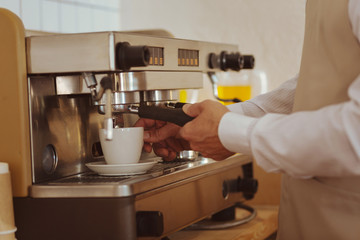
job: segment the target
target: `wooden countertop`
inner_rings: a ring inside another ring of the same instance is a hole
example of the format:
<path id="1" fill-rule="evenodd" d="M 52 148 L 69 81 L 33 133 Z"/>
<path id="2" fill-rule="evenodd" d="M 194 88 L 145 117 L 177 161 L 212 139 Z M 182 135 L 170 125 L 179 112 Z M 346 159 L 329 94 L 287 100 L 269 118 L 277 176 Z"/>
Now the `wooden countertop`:
<path id="1" fill-rule="evenodd" d="M 207 230 L 193 231 L 195 230 L 187 231 L 185 230 L 177 232 L 167 237 L 171 240 L 237 240 L 263 240 L 267 238 L 276 232 L 278 225 L 278 206 L 252 206 L 257 209 L 257 216 L 251 221 L 245 224 L 235 227 L 223 230 Z M 249 214 L 246 210 L 236 209 L 236 218 L 239 219 L 244 217 Z"/>

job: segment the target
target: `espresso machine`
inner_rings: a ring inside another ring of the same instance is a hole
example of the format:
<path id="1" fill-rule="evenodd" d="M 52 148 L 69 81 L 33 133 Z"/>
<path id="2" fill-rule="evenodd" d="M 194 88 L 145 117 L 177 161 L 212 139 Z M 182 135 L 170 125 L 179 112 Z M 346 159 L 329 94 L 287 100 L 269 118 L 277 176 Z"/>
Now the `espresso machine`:
<path id="1" fill-rule="evenodd" d="M 2 131 L 11 131 L 15 139 L 5 140 L 7 147 L 1 147 L 2 156 L 6 157 L 13 174 L 13 183 L 15 222 L 18 229 L 16 235 L 18 239 L 109 239 L 160 239 L 174 232 L 185 228 L 205 218 L 253 197 L 258 186 L 252 172 L 252 159 L 246 155 L 237 154 L 223 161 L 215 161 L 197 154 L 189 155 L 179 152 L 179 158 L 171 162 L 159 160 L 152 168 L 141 174 L 102 175 L 89 169 L 86 165 L 93 162 L 104 161 L 98 134 L 100 127 L 107 130 L 107 139 L 111 141 L 113 127 L 129 127 L 140 117 L 169 121 L 182 126 L 193 119 L 182 112 L 179 97 L 179 90 L 202 88 L 204 73 L 214 80 L 218 71 L 238 70 L 253 67 L 253 57 L 240 54 L 236 45 L 214 43 L 153 36 L 147 34 L 123 32 L 104 32 L 73 34 L 51 34 L 27 36 L 19 20 L 0 9 L 0 21 L 9 21 L 14 28 L 5 36 L 16 43 L 3 49 L 9 52 L 7 62 L 17 64 L 15 80 L 8 81 L 2 80 L 2 103 L 3 111 L 15 117 L 2 127 Z M 5 102 L 7 98 L 17 105 L 11 107 Z M 155 156 L 143 154 L 142 161 Z"/>

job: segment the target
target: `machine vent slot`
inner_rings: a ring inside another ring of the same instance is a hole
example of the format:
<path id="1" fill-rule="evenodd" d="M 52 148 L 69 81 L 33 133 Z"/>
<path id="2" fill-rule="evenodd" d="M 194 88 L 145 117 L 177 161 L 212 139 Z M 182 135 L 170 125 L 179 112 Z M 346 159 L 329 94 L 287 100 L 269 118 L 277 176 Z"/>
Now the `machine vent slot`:
<path id="1" fill-rule="evenodd" d="M 164 48 L 158 47 L 148 47 L 150 52 L 149 66 L 150 65 L 157 66 L 164 66 Z"/>
<path id="2" fill-rule="evenodd" d="M 198 67 L 199 65 L 199 50 L 182 49 L 178 49 L 178 66 L 185 66 Z"/>

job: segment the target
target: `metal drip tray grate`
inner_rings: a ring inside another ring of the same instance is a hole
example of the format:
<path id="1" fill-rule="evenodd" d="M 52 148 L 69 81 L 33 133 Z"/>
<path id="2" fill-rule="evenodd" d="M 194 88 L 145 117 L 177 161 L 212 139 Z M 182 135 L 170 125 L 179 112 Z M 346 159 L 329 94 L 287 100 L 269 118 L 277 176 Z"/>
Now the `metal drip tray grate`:
<path id="1" fill-rule="evenodd" d="M 70 178 L 61 179 L 52 183 L 52 184 L 75 183 L 82 184 L 85 183 L 114 183 L 119 182 L 125 180 L 129 178 L 129 176 L 114 177 L 110 177 L 100 176 L 94 173 L 89 173 L 91 174 L 84 174 L 76 176 L 68 177 Z"/>
<path id="2" fill-rule="evenodd" d="M 151 169 L 147 172 L 150 173 L 160 172 L 167 173 L 172 172 L 176 170 L 187 168 L 190 166 L 188 165 L 193 163 L 193 161 L 184 161 L 180 160 L 178 161 L 172 161 L 170 162 L 164 161 L 157 164 Z M 200 161 L 196 161 L 199 162 L 200 164 Z"/>
<path id="3" fill-rule="evenodd" d="M 161 175 L 173 172 L 177 170 L 183 169 L 189 167 L 189 161 L 175 161 L 171 162 L 160 162 L 157 164 L 145 174 L 136 175 L 114 176 L 102 176 L 95 173 L 91 172 L 84 173 L 50 182 L 47 184 L 102 184 L 117 183 L 134 178 L 156 173 Z"/>

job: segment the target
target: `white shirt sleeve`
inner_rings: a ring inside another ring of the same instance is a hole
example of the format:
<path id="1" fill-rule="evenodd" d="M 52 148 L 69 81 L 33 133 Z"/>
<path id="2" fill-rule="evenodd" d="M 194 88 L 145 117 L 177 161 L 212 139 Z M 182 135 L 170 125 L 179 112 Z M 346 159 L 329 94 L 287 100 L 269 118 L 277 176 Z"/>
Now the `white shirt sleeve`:
<path id="1" fill-rule="evenodd" d="M 242 149 L 241 153 L 247 154 L 251 154 L 247 135 L 251 131 L 256 119 L 263 116 L 268 113 L 291 113 L 293 105 L 295 89 L 296 87 L 298 75 L 282 84 L 280 87 L 268 93 L 260 95 L 252 99 L 245 102 L 228 105 L 228 109 L 232 112 L 225 114 L 221 121 L 219 128 L 219 137 L 223 145 L 229 150 L 235 152 L 240 152 L 237 150 Z"/>
<path id="2" fill-rule="evenodd" d="M 315 111 L 303 111 L 290 114 L 293 101 L 286 105 L 281 96 L 272 102 L 265 101 L 274 96 L 272 91 L 266 96 L 257 97 L 253 100 L 228 107 L 232 112 L 225 114 L 221 120 L 219 128 L 219 137 L 224 146 L 230 151 L 251 154 L 261 167 L 270 172 L 285 172 L 290 175 L 296 177 L 327 176 L 349 176 L 360 175 L 360 76 L 358 76 L 348 89 L 349 101 L 342 103 L 325 107 Z M 360 40 L 360 0 L 349 0 L 349 15 L 354 34 Z M 294 92 L 289 87 L 287 97 L 283 96 L 285 100 L 293 99 Z"/>
<path id="3" fill-rule="evenodd" d="M 257 96 L 245 102 L 236 104 L 228 105 L 228 109 L 231 111 L 253 117 L 259 117 L 263 116 L 268 113 L 292 113 L 295 91 L 297 83 L 298 75 L 293 78 L 287 81 L 282 84 L 276 89 L 268 93 Z"/>

